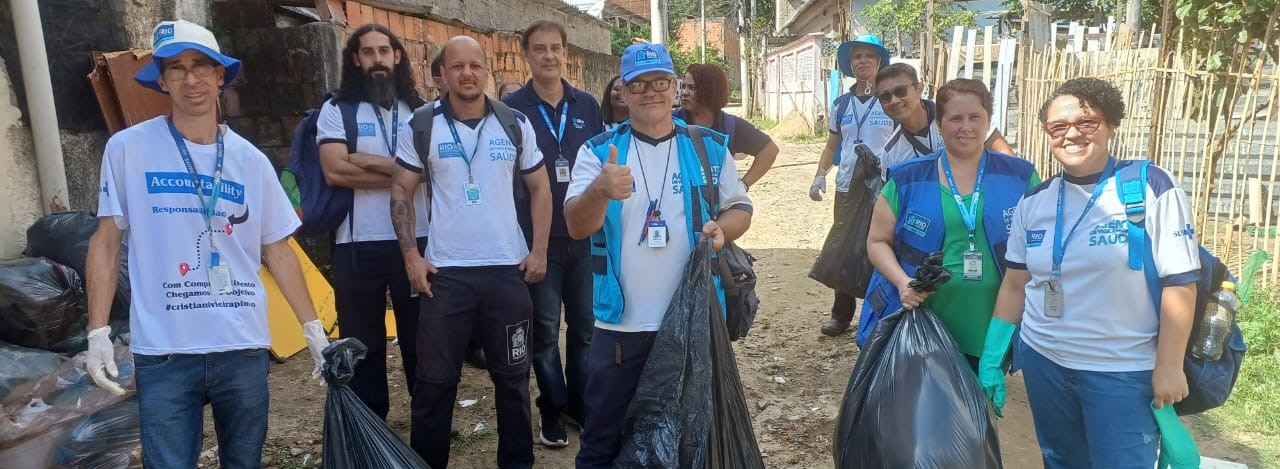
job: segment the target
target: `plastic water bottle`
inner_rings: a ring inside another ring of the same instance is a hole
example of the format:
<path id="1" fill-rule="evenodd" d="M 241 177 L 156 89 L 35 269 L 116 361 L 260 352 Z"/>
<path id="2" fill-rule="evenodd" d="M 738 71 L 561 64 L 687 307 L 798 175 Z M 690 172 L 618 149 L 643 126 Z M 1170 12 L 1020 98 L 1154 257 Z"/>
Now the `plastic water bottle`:
<path id="1" fill-rule="evenodd" d="M 1191 352 L 1194 357 L 1206 360 L 1217 360 L 1221 356 L 1227 337 L 1231 330 L 1231 325 L 1240 306 L 1235 290 L 1236 286 L 1233 282 L 1225 281 L 1206 306 L 1206 310 L 1200 324 L 1200 333 L 1194 342 Z"/>

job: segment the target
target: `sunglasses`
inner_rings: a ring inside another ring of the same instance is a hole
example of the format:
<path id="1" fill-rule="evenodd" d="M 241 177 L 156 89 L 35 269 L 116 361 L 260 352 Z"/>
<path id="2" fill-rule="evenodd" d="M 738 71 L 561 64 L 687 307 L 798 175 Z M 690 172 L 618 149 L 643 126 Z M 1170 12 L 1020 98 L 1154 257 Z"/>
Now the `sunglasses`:
<path id="1" fill-rule="evenodd" d="M 1043 124 L 1043 129 L 1051 138 L 1060 138 L 1066 135 L 1073 126 L 1081 135 L 1091 135 L 1098 129 L 1101 123 L 1101 118 L 1086 116 L 1074 121 L 1066 121 L 1060 120 L 1047 122 Z"/>
<path id="2" fill-rule="evenodd" d="M 670 88 L 674 80 L 667 78 L 661 78 L 648 81 L 633 80 L 625 84 L 630 93 L 635 94 L 641 94 L 645 93 L 647 89 L 651 89 L 656 92 L 665 92 Z"/>
<path id="3" fill-rule="evenodd" d="M 896 87 L 889 91 L 879 94 L 877 97 L 881 105 L 886 104 L 895 96 L 900 99 L 905 98 L 916 84 L 902 85 Z"/>

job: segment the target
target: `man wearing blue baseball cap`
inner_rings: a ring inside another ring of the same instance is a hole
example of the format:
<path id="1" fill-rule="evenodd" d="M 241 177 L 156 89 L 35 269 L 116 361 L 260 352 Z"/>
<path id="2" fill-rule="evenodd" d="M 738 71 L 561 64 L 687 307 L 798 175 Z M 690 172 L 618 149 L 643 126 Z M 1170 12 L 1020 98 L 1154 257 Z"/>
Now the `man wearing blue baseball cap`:
<path id="1" fill-rule="evenodd" d="M 851 194 L 851 182 L 857 157 L 854 148 L 860 144 L 867 146 L 879 157 L 894 128 L 894 124 L 876 97 L 875 78 L 878 71 L 889 65 L 890 55 L 878 36 L 867 34 L 841 44 L 837 52 L 838 67 L 845 76 L 854 77 L 856 81 L 849 91 L 836 99 L 832 107 L 827 145 L 822 152 L 815 177 L 810 189 L 810 198 L 816 201 L 822 200 L 822 193 L 826 193 L 826 176 L 832 166 L 837 164 L 835 206 L 835 223 L 840 223 L 846 210 L 840 210 L 846 199 L 857 194 Z M 854 296 L 836 290 L 830 317 L 821 325 L 821 333 L 830 336 L 837 336 L 847 331 L 856 311 L 857 300 Z"/>
<path id="2" fill-rule="evenodd" d="M 134 76 L 140 85 L 168 95 L 172 105 L 170 115 L 157 117 L 117 133 L 108 141 L 102 162 L 98 214 L 101 221 L 90 243 L 86 268 L 89 319 L 86 369 L 97 385 L 122 395 L 125 391 L 112 378 L 126 373 L 115 362 L 107 321 L 119 270 L 121 244 L 127 242 L 131 297 L 130 330 L 140 421 L 143 464 L 149 468 L 195 468 L 201 448 L 204 403 L 212 405 L 221 468 L 260 468 L 268 417 L 267 375 L 271 342 L 267 321 L 267 296 L 258 270 L 264 261 L 301 324 L 318 374 L 327 340 L 315 313 L 297 258 L 287 240 L 300 224 L 268 158 L 252 144 L 217 121 L 219 90 L 235 80 L 241 62 L 222 54 L 211 31 L 182 20 L 161 22 L 153 32 L 153 61 Z"/>
<path id="3" fill-rule="evenodd" d="M 681 281 L 683 269 L 698 240 L 709 237 L 717 249 L 745 233 L 751 222 L 752 206 L 727 147 L 727 135 L 674 120 L 670 112 L 675 99 L 675 70 L 665 46 L 658 44 L 635 44 L 624 49 L 620 69 L 631 120 L 588 140 L 578 152 L 565 200 L 565 217 L 569 235 L 576 239 L 591 238 L 591 255 L 594 266 L 595 327 L 588 354 L 587 382 L 584 394 L 586 414 L 576 468 L 611 468 L 621 448 L 624 419 L 669 304 Z M 713 207 L 701 195 L 708 184 L 718 191 L 719 207 Z M 699 156 L 694 139 L 700 139 L 706 155 Z M 704 174 L 704 164 L 710 168 L 711 175 Z"/>

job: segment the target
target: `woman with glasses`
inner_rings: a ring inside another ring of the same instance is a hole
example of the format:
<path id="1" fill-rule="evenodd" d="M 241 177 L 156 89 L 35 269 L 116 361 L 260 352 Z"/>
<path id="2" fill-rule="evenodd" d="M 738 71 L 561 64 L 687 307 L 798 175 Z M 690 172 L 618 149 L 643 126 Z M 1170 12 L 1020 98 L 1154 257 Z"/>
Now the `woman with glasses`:
<path id="1" fill-rule="evenodd" d="M 992 111 L 992 96 L 981 81 L 957 78 L 939 88 L 937 106 L 939 131 L 946 149 L 893 166 L 874 211 L 867 243 L 868 255 L 876 270 L 871 279 L 857 336 L 860 346 L 880 318 L 901 308 L 928 307 L 938 315 L 976 371 L 1001 280 L 1009 214 L 1025 191 L 1041 183 L 1032 163 L 984 148 Z M 916 291 L 907 286 L 926 255 L 939 251 L 943 252 L 943 266 L 953 272 L 955 278 L 930 295 Z"/>
<path id="2" fill-rule="evenodd" d="M 624 85 L 620 75 L 616 75 L 610 79 L 603 95 L 600 100 L 602 113 L 604 117 L 604 127 L 605 131 L 612 130 L 624 121 L 628 120 L 629 116 L 627 104 L 625 100 Z"/>
<path id="3" fill-rule="evenodd" d="M 1050 138 L 1050 149 L 1064 171 L 1027 194 L 1013 213 L 1005 263 L 1007 267 L 979 367 L 979 380 L 997 409 L 1004 405 L 1005 385 L 1001 363 L 1013 342 L 1015 369 L 1021 367 L 1046 469 L 1103 467 L 1149 469 L 1156 463 L 1158 428 L 1151 408 L 1176 403 L 1189 393 L 1182 366 L 1193 314 L 1199 260 L 1187 195 L 1165 170 L 1149 165 L 1144 173 L 1138 161 L 1119 160 L 1108 152 L 1126 109 L 1120 93 L 1112 84 L 1095 78 L 1078 78 L 1063 83 L 1038 112 L 1044 131 Z M 1159 306 L 1149 295 L 1144 271 L 1131 267 L 1129 244 L 1139 242 L 1151 249 L 1162 292 Z M 1126 207 L 1117 191 L 1121 183 L 1145 192 L 1145 228 L 1130 236 Z M 1013 341 L 1015 327 L 1021 323 L 1019 341 Z"/>
<path id="4" fill-rule="evenodd" d="M 746 174 L 742 176 L 742 182 L 749 188 L 765 174 L 775 162 L 779 149 L 769 136 L 744 119 L 726 113 L 722 110 L 728 104 L 729 94 L 728 79 L 723 69 L 713 64 L 695 64 L 688 67 L 681 86 L 680 108 L 672 114 L 690 124 L 703 126 L 728 135 L 730 154 L 749 154 L 755 158 Z"/>
<path id="5" fill-rule="evenodd" d="M 940 133 L 936 104 L 921 97 L 923 88 L 913 67 L 903 62 L 887 66 L 879 71 L 875 79 L 877 99 L 887 115 L 897 124 L 884 146 L 882 164 L 886 170 L 893 165 L 912 159 L 929 155 L 943 149 L 946 143 Z M 1013 151 L 1007 142 L 995 127 L 990 127 L 985 135 L 986 148 L 1001 153 L 1012 155 Z"/>

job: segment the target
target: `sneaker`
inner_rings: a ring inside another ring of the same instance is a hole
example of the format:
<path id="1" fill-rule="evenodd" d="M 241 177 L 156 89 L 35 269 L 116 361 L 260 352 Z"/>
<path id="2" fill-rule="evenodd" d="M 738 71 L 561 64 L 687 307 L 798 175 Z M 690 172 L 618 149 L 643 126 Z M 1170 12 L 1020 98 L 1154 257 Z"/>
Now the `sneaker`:
<path id="1" fill-rule="evenodd" d="M 547 414 L 542 414 L 541 419 L 541 430 L 539 436 L 542 444 L 550 448 L 562 448 L 568 446 L 568 436 L 563 422 L 559 416 Z"/>
<path id="2" fill-rule="evenodd" d="M 850 321 L 842 321 L 832 318 L 823 322 L 821 329 L 822 334 L 832 337 L 836 337 L 845 333 L 850 329 Z"/>

